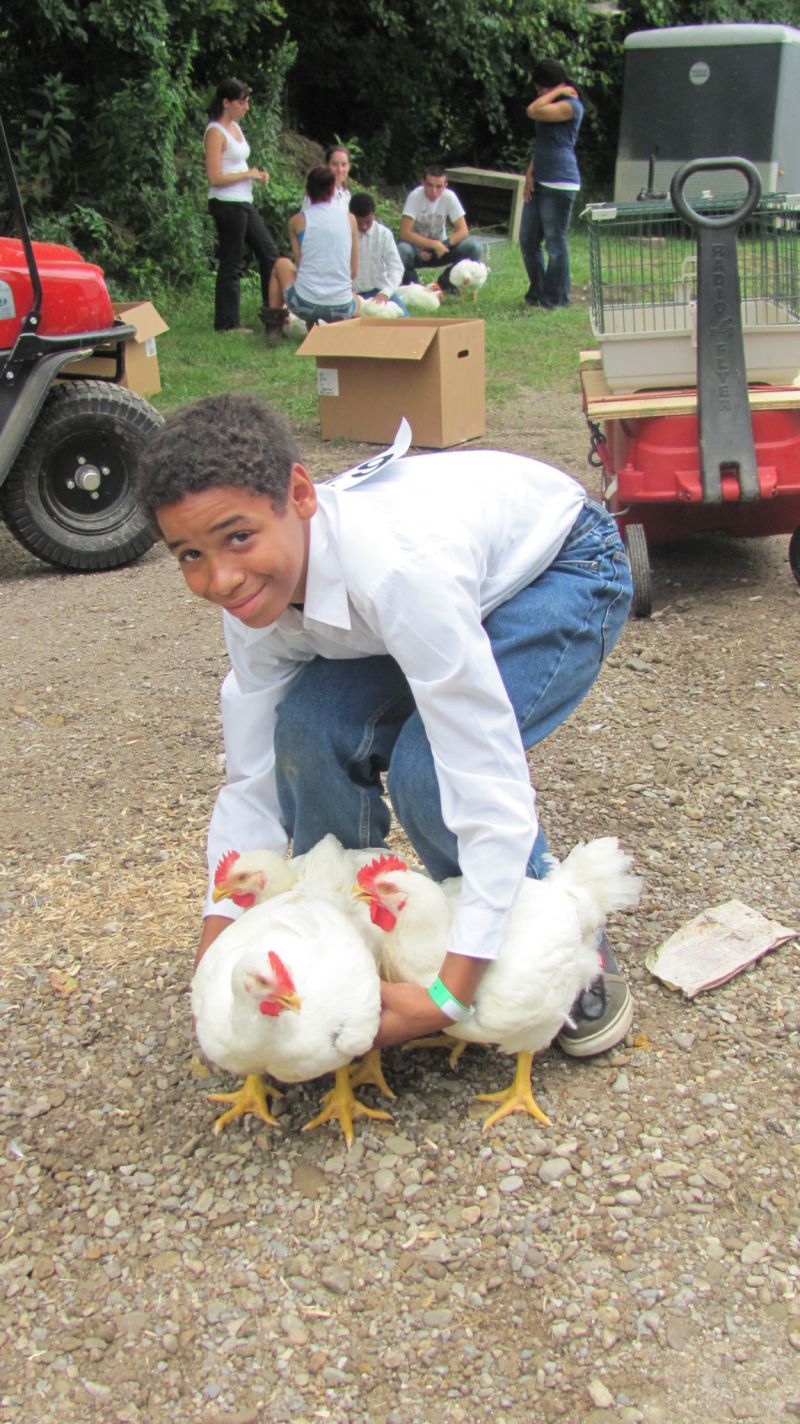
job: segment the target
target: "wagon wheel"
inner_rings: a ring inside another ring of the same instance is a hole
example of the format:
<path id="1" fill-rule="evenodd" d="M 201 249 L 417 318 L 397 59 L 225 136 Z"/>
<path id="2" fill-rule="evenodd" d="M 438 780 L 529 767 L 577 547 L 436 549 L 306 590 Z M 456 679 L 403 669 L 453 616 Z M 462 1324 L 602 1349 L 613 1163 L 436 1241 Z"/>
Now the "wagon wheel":
<path id="1" fill-rule="evenodd" d="M 798 583 L 800 583 L 800 525 L 794 531 L 791 537 L 789 545 L 789 559 L 790 567 Z"/>
<path id="2" fill-rule="evenodd" d="M 652 608 L 652 599 L 650 569 L 645 532 L 642 524 L 630 524 L 625 527 L 624 536 L 626 549 L 630 563 L 633 583 L 633 595 L 632 610 L 636 618 L 645 618 L 650 616 Z"/>

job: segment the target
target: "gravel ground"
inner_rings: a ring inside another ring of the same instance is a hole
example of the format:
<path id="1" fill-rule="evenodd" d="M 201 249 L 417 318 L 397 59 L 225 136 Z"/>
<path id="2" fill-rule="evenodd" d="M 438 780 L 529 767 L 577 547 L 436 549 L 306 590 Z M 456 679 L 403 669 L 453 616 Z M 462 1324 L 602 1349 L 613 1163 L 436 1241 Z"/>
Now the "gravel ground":
<path id="1" fill-rule="evenodd" d="M 0 908 L 3 1089 L 0 1176 L 0 1424 L 194 1424 L 530 1421 L 679 1424 L 779 1421 L 800 1414 L 800 1316 L 797 1183 L 797 943 L 785 946 L 719 990 L 686 1002 L 646 972 L 644 954 L 701 909 L 735 896 L 781 922 L 798 925 L 798 596 L 784 540 L 705 540 L 664 550 L 655 561 L 655 618 L 629 625 L 599 684 L 569 723 L 536 752 L 534 772 L 553 849 L 563 854 L 576 839 L 614 832 L 634 853 L 647 885 L 641 908 L 611 925 L 638 1007 L 630 1042 L 612 1054 L 580 1064 L 551 1049 L 534 1067 L 534 1088 L 552 1129 L 515 1115 L 485 1135 L 473 1094 L 508 1082 L 509 1060 L 472 1048 L 452 1073 L 443 1054 L 384 1054 L 397 1098 L 391 1123 L 362 1123 L 350 1154 L 332 1124 L 306 1136 L 297 1130 L 317 1109 L 322 1084 L 291 1088 L 282 1102 L 284 1133 L 238 1123 L 214 1140 L 206 1091 L 229 1086 L 193 1057 L 187 991 L 203 872 L 202 835 L 220 774 L 217 691 L 225 660 L 216 615 L 193 602 L 160 549 L 127 570 L 91 577 L 61 577 L 0 536 L 6 686 L 0 757 L 5 796 Z M 585 435 L 573 396 L 532 396 L 493 417 L 486 442 L 545 456 L 588 478 Z M 318 473 L 333 472 L 362 451 L 321 446 L 310 430 L 303 442 Z"/>

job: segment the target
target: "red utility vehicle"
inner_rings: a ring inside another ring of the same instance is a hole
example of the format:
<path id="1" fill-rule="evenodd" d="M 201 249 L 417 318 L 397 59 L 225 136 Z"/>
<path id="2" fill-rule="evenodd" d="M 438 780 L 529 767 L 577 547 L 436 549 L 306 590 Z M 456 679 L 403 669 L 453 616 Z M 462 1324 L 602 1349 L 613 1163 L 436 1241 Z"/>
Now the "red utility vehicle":
<path id="1" fill-rule="evenodd" d="M 101 270 L 65 246 L 31 241 L 5 132 L 0 120 L 0 157 L 18 238 L 0 237 L 0 513 L 14 536 L 34 555 L 66 571 L 106 570 L 133 561 L 154 542 L 136 502 L 133 478 L 137 457 L 144 441 L 161 423 L 161 416 L 143 399 L 120 384 L 125 368 L 125 346 L 136 334 L 135 328 L 116 319 Z M 115 358 L 115 373 L 107 379 L 90 378 L 67 369 L 97 353 Z"/>

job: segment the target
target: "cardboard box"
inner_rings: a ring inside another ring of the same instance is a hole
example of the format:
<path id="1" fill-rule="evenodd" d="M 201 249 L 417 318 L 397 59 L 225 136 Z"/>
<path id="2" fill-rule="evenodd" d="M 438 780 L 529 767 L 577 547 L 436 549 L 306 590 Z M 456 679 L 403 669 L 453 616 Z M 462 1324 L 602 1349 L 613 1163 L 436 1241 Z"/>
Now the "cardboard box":
<path id="1" fill-rule="evenodd" d="M 316 358 L 322 439 L 341 437 L 372 443 L 391 443 L 403 415 L 410 422 L 415 446 L 442 449 L 485 434 L 484 321 L 455 318 L 406 318 L 390 321 L 378 318 L 359 318 L 312 328 L 296 354 Z"/>
<path id="2" fill-rule="evenodd" d="M 120 384 L 143 396 L 147 396 L 158 393 L 161 388 L 160 376 L 156 351 L 156 337 L 169 329 L 151 302 L 122 302 L 113 304 L 115 315 L 128 324 L 136 328 L 136 336 L 126 343 L 124 352 L 125 370 Z M 115 360 L 113 356 L 106 357 L 97 355 L 67 368 L 69 372 L 77 372 L 91 376 L 106 377 L 113 376 L 115 371 Z"/>

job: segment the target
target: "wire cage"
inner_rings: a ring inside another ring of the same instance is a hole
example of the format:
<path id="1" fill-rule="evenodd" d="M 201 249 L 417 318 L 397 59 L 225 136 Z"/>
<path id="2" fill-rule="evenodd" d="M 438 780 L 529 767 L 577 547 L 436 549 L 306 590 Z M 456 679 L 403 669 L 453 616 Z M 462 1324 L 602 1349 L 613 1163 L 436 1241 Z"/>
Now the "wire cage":
<path id="1" fill-rule="evenodd" d="M 665 199 L 588 205 L 583 214 L 587 221 L 591 288 L 591 319 L 610 389 L 618 391 L 691 384 L 696 380 L 697 316 L 697 233 Z M 800 382 L 800 196 L 771 195 L 764 197 L 738 229 L 737 256 L 748 377 L 751 381 L 785 384 Z M 694 200 L 698 213 L 713 215 L 736 211 L 740 198 Z"/>

